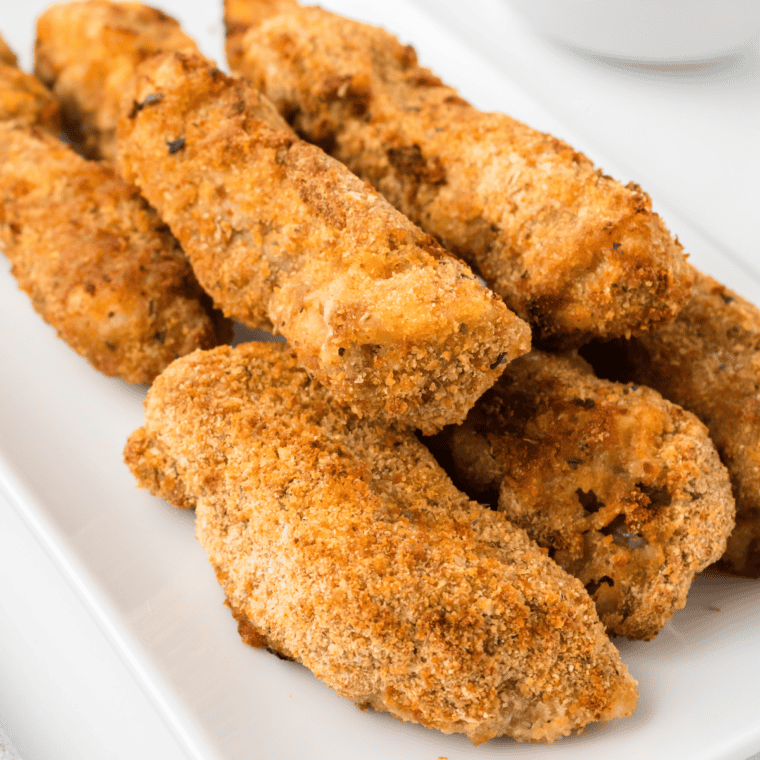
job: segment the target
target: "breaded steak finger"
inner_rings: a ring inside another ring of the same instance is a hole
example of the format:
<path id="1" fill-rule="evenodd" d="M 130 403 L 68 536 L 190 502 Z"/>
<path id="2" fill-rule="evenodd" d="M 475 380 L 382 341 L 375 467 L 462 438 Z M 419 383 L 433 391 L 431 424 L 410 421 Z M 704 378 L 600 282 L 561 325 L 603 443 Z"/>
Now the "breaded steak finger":
<path id="1" fill-rule="evenodd" d="M 729 539 L 727 549 L 719 564 L 722 569 L 750 577 L 760 577 L 760 310 L 741 296 L 721 285 L 708 275 L 698 273 L 691 300 L 672 325 L 643 335 L 634 341 L 590 346 L 583 352 L 601 373 L 649 385 L 669 399 L 696 414 L 706 425 L 730 476 L 736 502 L 736 527 Z"/>
<path id="2" fill-rule="evenodd" d="M 589 159 L 555 137 L 540 133 L 503 114 L 478 112 L 429 70 L 418 65 L 414 50 L 383 30 L 346 19 L 321 9 L 274 0 L 236 1 L 228 6 L 228 63 L 233 72 L 250 78 L 303 137 L 318 144 L 379 190 L 390 202 L 449 249 L 469 262 L 518 315 L 530 322 L 537 340 L 555 346 L 579 345 L 593 336 L 626 336 L 672 321 L 688 296 L 690 281 L 683 252 L 652 208 L 649 197 L 635 184 L 624 186 L 597 170 Z M 246 18 L 253 24 L 244 34 Z"/>
<path id="3" fill-rule="evenodd" d="M 476 744 L 505 733 L 519 740 L 553 740 L 590 722 L 631 714 L 637 700 L 635 683 L 607 638 L 585 590 L 499 514 L 485 510 L 458 492 L 413 433 L 393 430 L 335 407 L 328 392 L 300 369 L 282 345 L 250 344 L 197 353 L 176 362 L 155 382 L 146 401 L 145 425 L 130 437 L 124 457 L 141 485 L 181 506 L 196 506 L 196 534 L 207 552 L 245 640 L 301 662 L 342 695 L 367 708 L 389 711 L 396 717 L 447 732 L 463 732 Z"/>
<path id="4" fill-rule="evenodd" d="M 159 10 L 134 2 L 119 3 L 108 0 L 85 0 L 50 6 L 38 19 L 35 49 L 35 73 L 62 101 L 65 126 L 71 137 L 88 157 L 113 160 L 116 156 L 116 132 L 120 102 L 126 83 L 140 62 L 162 50 L 198 53 L 197 44 L 182 31 L 177 21 Z"/>
<path id="5" fill-rule="evenodd" d="M 359 414 L 376 415 L 430 432 L 461 419 L 480 394 L 495 381 L 506 363 L 529 349 L 529 329 L 457 259 L 388 204 L 377 192 L 319 149 L 298 139 L 269 103 L 246 81 L 227 77 L 204 58 L 163 53 L 140 65 L 125 97 L 119 128 L 119 168 L 127 179 L 136 183 L 179 239 L 201 284 L 226 314 L 250 327 L 271 328 L 285 335 L 302 364 Z"/>
<path id="6" fill-rule="evenodd" d="M 72 148 L 42 130 L 26 130 L 5 123 L 0 126 L 0 246 L 12 265 L 12 272 L 38 312 L 68 345 L 103 373 L 134 383 L 149 382 L 174 359 L 197 348 L 209 348 L 231 338 L 231 326 L 211 309 L 210 299 L 202 292 L 176 240 L 135 189 L 122 180 L 110 166 L 82 159 Z"/>
<path id="7" fill-rule="evenodd" d="M 566 571 L 579 578 L 595 601 L 600 618 L 610 633 L 636 639 L 651 639 L 685 602 L 694 575 L 721 556 L 734 523 L 734 504 L 728 475 L 703 424 L 692 414 L 671 403 L 650 389 L 596 379 L 587 363 L 575 355 L 559 356 L 534 352 L 511 363 L 498 383 L 479 400 L 462 426 L 441 433 L 453 457 L 455 481 L 474 497 L 498 502 L 498 509 L 542 546 Z"/>

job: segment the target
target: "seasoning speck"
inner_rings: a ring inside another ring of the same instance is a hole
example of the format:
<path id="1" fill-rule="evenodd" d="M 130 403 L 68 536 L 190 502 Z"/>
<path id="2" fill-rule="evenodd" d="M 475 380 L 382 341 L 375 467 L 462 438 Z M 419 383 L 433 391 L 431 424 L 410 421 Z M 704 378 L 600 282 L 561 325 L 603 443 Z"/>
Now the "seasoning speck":
<path id="1" fill-rule="evenodd" d="M 148 105 L 158 102 L 163 99 L 163 93 L 151 93 L 140 103 L 140 107 L 143 108 Z"/>
<path id="2" fill-rule="evenodd" d="M 158 102 L 163 99 L 163 94 L 159 93 L 151 93 L 141 102 L 134 101 L 132 109 L 129 115 L 130 118 L 134 118 L 142 109 L 151 104 Z"/>
<path id="3" fill-rule="evenodd" d="M 502 352 L 498 354 L 495 361 L 490 365 L 490 369 L 492 370 L 496 368 L 504 361 L 506 354 Z"/>
<path id="4" fill-rule="evenodd" d="M 566 460 L 567 464 L 572 468 L 570 469 L 576 470 L 579 465 L 583 464 L 583 460 L 574 458 L 567 458 Z"/>
<path id="5" fill-rule="evenodd" d="M 185 138 L 180 138 L 173 141 L 168 141 L 167 143 L 170 155 L 178 152 L 184 147 L 185 143 Z"/>

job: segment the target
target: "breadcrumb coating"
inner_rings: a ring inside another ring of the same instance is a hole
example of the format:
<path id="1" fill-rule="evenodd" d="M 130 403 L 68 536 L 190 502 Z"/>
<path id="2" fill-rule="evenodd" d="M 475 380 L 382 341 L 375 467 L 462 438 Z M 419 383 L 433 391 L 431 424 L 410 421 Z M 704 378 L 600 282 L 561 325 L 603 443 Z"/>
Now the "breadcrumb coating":
<path id="1" fill-rule="evenodd" d="M 389 711 L 396 717 L 447 732 L 463 732 L 476 744 L 503 734 L 522 740 L 553 740 L 592 721 L 630 715 L 637 700 L 635 683 L 607 638 L 585 590 L 499 514 L 484 509 L 458 492 L 415 435 L 361 419 L 334 405 L 327 389 L 310 379 L 281 345 L 251 343 L 192 354 L 174 363 L 152 386 L 146 402 L 145 425 L 130 437 L 124 456 L 140 484 L 182 506 L 196 506 L 196 535 L 207 552 L 246 642 L 302 662 L 327 684 L 362 707 Z"/>
<path id="2" fill-rule="evenodd" d="M 450 250 L 470 263 L 517 314 L 530 322 L 537 340 L 551 347 L 578 345 L 596 336 L 626 336 L 672 321 L 688 297 L 690 281 L 682 249 L 652 209 L 650 198 L 634 183 L 624 186 L 597 170 L 589 159 L 565 143 L 502 114 L 480 112 L 426 68 L 419 66 L 415 52 L 384 30 L 349 20 L 315 7 L 304 8 L 281 0 L 248 0 L 249 12 L 240 11 L 245 0 L 237 0 L 228 6 L 228 61 L 231 71 L 250 78 L 303 137 L 318 144 L 379 190 L 390 202 Z M 251 27 L 245 33 L 246 15 L 251 18 Z"/>
<path id="3" fill-rule="evenodd" d="M 87 157 L 116 160 L 116 132 L 120 101 L 127 82 L 140 62 L 163 50 L 198 53 L 197 44 L 182 31 L 177 21 L 159 10 L 134 2 L 117 3 L 106 0 L 86 0 L 50 6 L 37 21 L 35 52 L 35 73 L 61 99 L 66 130 Z"/>
<path id="4" fill-rule="evenodd" d="M 134 187 L 127 185 L 110 166 L 85 160 L 70 147 L 41 129 L 28 130 L 0 123 L 0 243 L 21 289 L 27 293 L 35 309 L 66 343 L 101 372 L 134 383 L 150 382 L 175 358 L 198 348 L 209 348 L 231 338 L 231 325 L 212 310 L 209 298 L 202 292 L 177 242 Z"/>
<path id="5" fill-rule="evenodd" d="M 504 364 L 530 349 L 529 327 L 506 308 L 501 299 L 479 283 L 472 271 L 394 209 L 378 193 L 321 150 L 298 139 L 267 100 L 247 82 L 225 76 L 204 58 L 164 53 L 140 65 L 126 93 L 119 128 L 119 167 L 126 179 L 135 182 L 178 237 L 202 285 L 227 315 L 250 327 L 272 329 L 286 336 L 302 365 L 359 414 L 375 415 L 429 432 L 463 419 L 478 396 L 496 380 Z"/>
<path id="6" fill-rule="evenodd" d="M 0 37 L 0 123 L 10 123 L 22 127 L 38 126 L 47 129 L 57 135 L 61 129 L 60 104 L 56 98 L 37 78 L 18 69 L 16 57 Z"/>
<path id="7" fill-rule="evenodd" d="M 692 298 L 672 325 L 641 336 L 634 341 L 584 347 L 584 354 L 602 374 L 650 385 L 667 398 L 696 414 L 706 425 L 730 476 L 736 503 L 736 527 L 729 539 L 727 549 L 718 565 L 723 570 L 750 577 L 760 577 L 760 309 L 707 275 L 697 272 Z"/>
<path id="8" fill-rule="evenodd" d="M 441 434 L 452 456 L 456 482 L 474 497 L 498 502 L 498 509 L 548 551 L 555 561 L 584 584 L 609 632 L 635 639 L 651 639 L 685 602 L 694 575 L 722 556 L 734 522 L 735 509 L 728 475 L 702 423 L 692 414 L 667 401 L 651 389 L 596 379 L 587 363 L 575 355 L 557 356 L 536 351 L 511 363 L 498 383 L 479 400 L 463 425 Z"/>

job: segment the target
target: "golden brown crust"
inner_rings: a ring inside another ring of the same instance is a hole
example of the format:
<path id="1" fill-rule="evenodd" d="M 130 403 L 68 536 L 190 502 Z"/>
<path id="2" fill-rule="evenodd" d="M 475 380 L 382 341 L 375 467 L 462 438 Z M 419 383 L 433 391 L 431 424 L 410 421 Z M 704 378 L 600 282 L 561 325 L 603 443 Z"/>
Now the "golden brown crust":
<path id="1" fill-rule="evenodd" d="M 729 479 L 703 424 L 692 414 L 667 401 L 649 388 L 618 384 L 596 378 L 582 358 L 533 352 L 509 365 L 499 382 L 480 399 L 461 428 L 446 431 L 458 479 L 481 498 L 496 490 L 499 510 L 536 540 L 566 570 L 580 579 L 595 601 L 601 619 L 611 633 L 637 639 L 652 639 L 677 609 L 683 607 L 694 575 L 721 556 L 734 523 L 734 505 Z"/>
<path id="2" fill-rule="evenodd" d="M 243 53 L 242 45 L 245 34 L 251 26 L 257 26 L 267 18 L 298 8 L 297 0 L 270 0 L 253 3 L 248 0 L 224 0 L 224 14 L 226 55 L 229 61 L 242 59 Z"/>
<path id="3" fill-rule="evenodd" d="M 0 124 L 0 239 L 20 288 L 28 294 L 36 311 L 55 328 L 60 338 L 102 372 L 135 383 L 149 382 L 176 357 L 198 348 L 209 348 L 231 337 L 231 326 L 213 313 L 175 239 L 134 188 L 126 184 L 110 166 L 82 159 L 73 149 L 41 130 L 28 131 Z"/>
<path id="4" fill-rule="evenodd" d="M 61 129 L 60 105 L 56 97 L 35 77 L 22 71 L 15 66 L 0 62 L 0 123 L 8 123 L 21 127 L 38 126 L 58 135 Z"/>
<path id="5" fill-rule="evenodd" d="M 597 346 L 589 355 L 590 360 L 599 365 L 601 371 L 614 373 L 651 386 L 667 398 L 696 414 L 706 425 L 730 475 L 736 501 L 736 527 L 729 540 L 726 552 L 719 564 L 722 569 L 751 577 L 760 577 L 760 309 L 705 274 L 698 273 L 691 299 L 674 324 L 642 336 L 633 343 Z"/>
<path id="6" fill-rule="evenodd" d="M 413 221 L 475 267 L 512 310 L 531 323 L 537 339 L 554 345 L 578 345 L 592 336 L 629 335 L 672 320 L 688 296 L 690 282 L 682 251 L 652 209 L 650 198 L 632 183 L 625 187 L 598 171 L 587 158 L 551 135 L 542 134 L 504 115 L 477 111 L 427 69 L 418 65 L 414 50 L 381 29 L 345 19 L 318 8 L 282 8 L 268 0 L 249 0 L 249 7 L 282 12 L 254 26 L 241 38 L 239 23 L 229 38 L 228 59 L 231 70 L 247 77 L 270 98 L 301 135 L 325 148 L 378 190 Z"/>
<path id="7" fill-rule="evenodd" d="M 137 433 L 172 462 L 190 499 L 197 502 L 196 530 L 247 640 L 301 662 L 332 687 L 361 706 L 390 711 L 394 716 L 448 732 L 465 732 L 476 744 L 503 733 L 521 740 L 552 740 L 592 721 L 630 714 L 636 702 L 635 685 L 606 636 L 585 590 L 499 514 L 484 510 L 458 492 L 412 432 L 394 431 L 336 408 L 326 390 L 304 373 L 281 345 L 251 343 L 192 355 L 174 363 L 154 384 L 147 399 L 144 429 Z M 155 488 L 155 478 L 145 478 L 138 445 L 127 450 L 127 462 L 143 486 Z"/>
<path id="8" fill-rule="evenodd" d="M 66 129 L 88 157 L 113 160 L 116 156 L 116 130 L 120 100 L 127 82 L 139 62 L 162 50 L 175 50 L 191 53 L 198 52 L 195 42 L 184 34 L 176 21 L 160 11 L 139 3 L 119 3 L 106 0 L 86 0 L 51 6 L 38 18 L 35 51 L 35 74 L 61 98 Z"/>
<path id="9" fill-rule="evenodd" d="M 272 327 L 287 337 L 302 364 L 360 414 L 378 415 L 431 432 L 463 417 L 476 398 L 498 378 L 502 365 L 529 349 L 529 329 L 461 263 L 389 205 L 380 195 L 321 150 L 298 139 L 269 103 L 245 81 L 230 79 L 202 58 L 165 53 L 141 64 L 127 92 L 119 128 L 119 165 L 125 177 L 135 182 L 179 238 L 203 287 L 226 314 L 250 327 Z"/>
<path id="10" fill-rule="evenodd" d="M 16 55 L 0 35 L 0 64 L 5 64 L 12 67 L 18 67 L 18 60 Z"/>

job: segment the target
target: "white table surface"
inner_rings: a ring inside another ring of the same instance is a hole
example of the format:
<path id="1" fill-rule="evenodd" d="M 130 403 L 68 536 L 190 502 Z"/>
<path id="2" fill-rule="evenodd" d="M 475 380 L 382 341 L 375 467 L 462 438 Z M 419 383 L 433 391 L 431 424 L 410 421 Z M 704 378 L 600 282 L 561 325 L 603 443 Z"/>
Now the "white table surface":
<path id="1" fill-rule="evenodd" d="M 744 271 L 760 272 L 760 183 L 760 47 L 748 46 L 727 59 L 687 70 L 662 70 L 613 63 L 573 52 L 536 36 L 499 0 L 413 0 L 417 6 L 530 93 L 541 106 L 520 117 L 571 142 L 620 179 L 634 179 L 648 191 L 667 222 L 672 214 L 683 226 L 670 225 L 688 249 L 689 235 L 697 232 L 726 254 L 736 264 L 723 272 L 712 272 L 742 293 Z M 107 631 L 93 618 L 82 592 L 65 579 L 56 560 L 0 490 L 0 726 L 24 760 L 77 758 L 87 760 L 139 758 L 169 760 L 188 757 L 113 647 Z M 33 20 L 46 3 L 36 0 L 20 3 L 0 0 L 0 32 L 20 54 L 22 65 L 29 68 Z M 221 25 L 216 1 L 194 8 L 197 33 L 211 40 L 207 53 L 218 57 L 221 44 Z M 448 71 L 437 70 L 445 80 L 458 86 L 477 105 L 479 92 L 452 60 Z M 166 0 L 161 7 L 180 16 L 181 1 Z"/>

